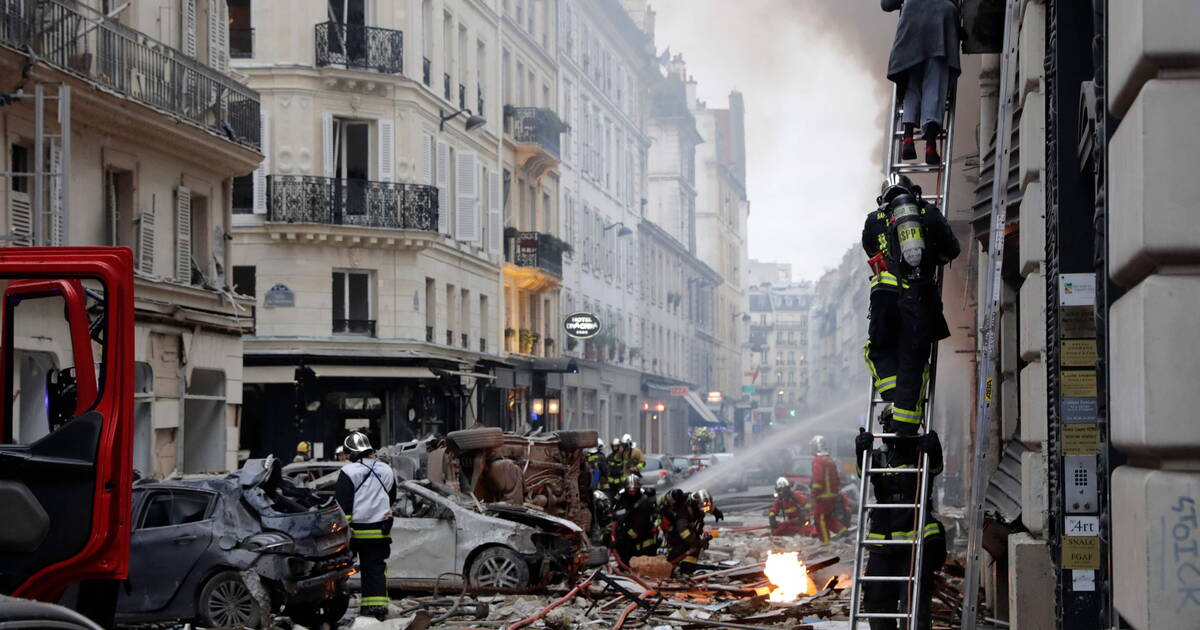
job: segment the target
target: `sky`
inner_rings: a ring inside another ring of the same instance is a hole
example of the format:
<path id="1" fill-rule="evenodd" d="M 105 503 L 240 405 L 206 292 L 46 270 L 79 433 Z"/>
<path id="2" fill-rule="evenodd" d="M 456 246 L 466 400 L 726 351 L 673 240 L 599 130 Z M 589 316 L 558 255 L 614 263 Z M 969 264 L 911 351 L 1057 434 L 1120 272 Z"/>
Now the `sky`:
<path id="1" fill-rule="evenodd" d="M 671 54 L 682 53 L 690 74 L 697 80 L 697 96 L 711 107 L 725 107 L 730 90 L 742 91 L 746 106 L 748 196 L 750 201 L 749 256 L 757 260 L 791 263 L 794 280 L 816 280 L 824 271 L 837 266 L 847 249 L 858 242 L 865 213 L 873 208 L 881 177 L 883 128 L 891 95 L 885 72 L 897 14 L 884 14 L 874 0 L 649 0 L 656 13 L 656 44 L 660 53 L 669 46 Z"/>

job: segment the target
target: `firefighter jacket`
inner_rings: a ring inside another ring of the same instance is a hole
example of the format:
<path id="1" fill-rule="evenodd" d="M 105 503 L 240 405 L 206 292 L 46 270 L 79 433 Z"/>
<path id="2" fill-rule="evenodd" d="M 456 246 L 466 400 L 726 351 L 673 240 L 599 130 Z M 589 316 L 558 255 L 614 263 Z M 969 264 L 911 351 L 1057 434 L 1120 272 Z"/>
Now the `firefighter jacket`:
<path id="1" fill-rule="evenodd" d="M 372 458 L 365 458 L 346 465 L 341 469 L 335 488 L 335 498 L 350 522 L 353 540 L 389 539 L 392 522 L 392 508 L 396 495 L 396 481 L 391 466 Z"/>
<path id="2" fill-rule="evenodd" d="M 862 233 L 862 245 L 872 271 L 871 280 L 871 294 L 881 291 L 898 292 L 900 288 L 899 282 L 894 274 L 887 268 L 888 235 L 890 226 L 890 218 L 884 205 L 867 214 Z"/>
<path id="3" fill-rule="evenodd" d="M 777 518 L 781 517 L 785 520 L 796 520 L 804 518 L 806 512 L 810 509 L 810 505 L 808 497 L 798 490 L 793 490 L 791 497 L 777 495 L 768 512 L 768 516 Z"/>
<path id="4" fill-rule="evenodd" d="M 888 539 L 897 540 L 912 540 L 915 535 L 914 528 L 917 521 L 914 508 L 876 508 L 871 510 L 867 541 Z M 876 502 L 887 504 L 915 504 L 919 489 L 920 475 L 909 473 L 873 473 L 870 478 L 874 490 Z M 871 451 L 871 468 L 911 468 L 919 465 L 921 454 L 917 447 L 917 438 L 886 439 L 882 447 Z M 934 477 L 943 471 L 943 455 L 939 444 L 929 455 L 930 489 Z M 927 523 L 922 534 L 924 538 L 944 534 L 943 526 L 928 513 Z"/>
<path id="5" fill-rule="evenodd" d="M 600 451 L 594 450 L 587 453 L 587 461 L 591 482 L 592 489 L 607 490 L 609 483 L 609 473 L 608 458 Z"/>
<path id="6" fill-rule="evenodd" d="M 655 501 L 644 492 L 633 495 L 623 488 L 617 497 L 615 511 L 615 539 L 618 544 L 631 544 L 638 552 L 655 546 L 657 542 L 656 513 Z"/>
<path id="7" fill-rule="evenodd" d="M 816 455 L 812 463 L 812 473 L 810 485 L 814 499 L 837 498 L 841 487 L 837 462 L 827 455 Z"/>
<path id="8" fill-rule="evenodd" d="M 668 550 L 669 560 L 676 561 L 681 559 L 697 562 L 700 551 L 707 547 L 708 539 L 704 533 L 704 512 L 698 502 L 679 491 L 678 495 L 672 494 L 667 497 L 660 510 L 660 524 Z"/>

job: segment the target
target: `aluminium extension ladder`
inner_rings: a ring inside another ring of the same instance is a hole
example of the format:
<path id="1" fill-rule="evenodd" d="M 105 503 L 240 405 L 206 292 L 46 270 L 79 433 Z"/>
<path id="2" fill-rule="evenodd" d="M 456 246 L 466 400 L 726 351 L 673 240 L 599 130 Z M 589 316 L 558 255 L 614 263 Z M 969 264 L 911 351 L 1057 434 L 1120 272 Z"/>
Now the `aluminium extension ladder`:
<path id="1" fill-rule="evenodd" d="M 921 454 L 917 468 L 871 468 L 871 451 L 867 451 L 860 462 L 859 503 L 850 612 L 850 626 L 852 630 L 859 628 L 859 621 L 873 619 L 893 619 L 907 621 L 899 626 L 915 629 L 921 585 L 920 571 L 924 558 L 924 532 L 929 515 L 930 477 L 927 473 L 929 460 L 928 454 Z M 945 203 L 949 196 L 949 177 L 955 129 L 955 101 L 956 83 L 952 78 L 939 141 L 942 160 L 937 166 L 915 162 L 904 163 L 899 158 L 902 137 L 901 117 L 903 113 L 902 96 L 893 90 L 885 163 L 889 181 L 896 184 L 900 175 L 905 175 L 922 188 L 922 197 L 946 212 Z M 869 515 L 873 509 L 910 509 L 914 511 L 913 536 L 912 540 L 867 540 Z M 899 545 L 911 547 L 909 575 L 905 576 L 865 576 L 865 552 L 868 545 Z M 880 474 L 918 474 L 918 493 L 914 504 L 887 504 L 871 502 L 871 477 Z M 861 610 L 862 584 L 867 582 L 903 582 L 907 588 L 907 608 L 901 612 L 866 612 Z M 931 350 L 928 385 L 920 404 L 923 410 L 919 434 L 927 432 L 935 390 L 938 345 L 935 341 Z M 870 400 L 865 429 L 875 434 L 876 440 L 896 435 L 889 433 L 876 433 L 878 416 L 883 402 L 871 384 Z M 939 293 L 942 285 L 942 271 L 939 267 L 936 279 Z M 937 191 L 926 195 L 925 190 Z"/>

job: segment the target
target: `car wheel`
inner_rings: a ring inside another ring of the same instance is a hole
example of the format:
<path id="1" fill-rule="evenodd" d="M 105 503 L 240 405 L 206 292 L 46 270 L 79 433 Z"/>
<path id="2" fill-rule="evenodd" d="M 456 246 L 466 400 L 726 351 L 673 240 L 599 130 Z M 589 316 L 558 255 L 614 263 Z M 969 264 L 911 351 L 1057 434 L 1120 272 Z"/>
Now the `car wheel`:
<path id="1" fill-rule="evenodd" d="M 562 431 L 556 431 L 555 435 L 559 438 L 562 448 L 569 449 L 575 449 L 596 448 L 598 440 L 598 433 L 594 430 L 564 430 Z"/>
<path id="2" fill-rule="evenodd" d="M 472 585 L 498 588 L 517 589 L 528 587 L 530 581 L 530 568 L 516 552 L 504 547 L 491 547 L 480 553 L 474 560 L 469 571 L 469 578 Z"/>
<path id="3" fill-rule="evenodd" d="M 201 591 L 197 607 L 200 619 L 207 626 L 226 628 L 233 627 L 247 627 L 256 628 L 260 626 L 262 617 L 259 603 L 236 571 L 224 571 L 216 575 L 207 582 Z"/>
<path id="4" fill-rule="evenodd" d="M 504 431 L 497 427 L 489 427 L 485 428 L 461 430 L 450 432 L 446 438 L 457 447 L 459 451 L 465 452 L 495 448 L 502 445 L 504 437 Z"/>

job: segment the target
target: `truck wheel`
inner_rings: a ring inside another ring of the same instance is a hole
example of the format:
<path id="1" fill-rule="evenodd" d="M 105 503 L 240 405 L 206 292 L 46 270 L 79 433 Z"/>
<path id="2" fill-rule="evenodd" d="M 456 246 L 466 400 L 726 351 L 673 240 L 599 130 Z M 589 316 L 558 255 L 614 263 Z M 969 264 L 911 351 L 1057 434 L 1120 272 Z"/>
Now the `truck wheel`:
<path id="1" fill-rule="evenodd" d="M 498 588 L 519 589 L 527 587 L 530 582 L 530 568 L 518 554 L 510 549 L 503 547 L 491 547 L 480 553 L 472 562 L 469 572 L 469 580 L 472 585 Z"/>
<path id="2" fill-rule="evenodd" d="M 598 434 L 596 430 L 565 430 L 555 432 L 555 435 L 559 438 L 562 448 L 569 449 L 576 449 L 595 448 L 597 444 Z"/>
<path id="3" fill-rule="evenodd" d="M 197 607 L 198 615 L 205 626 L 224 628 L 244 627 L 257 628 L 261 626 L 262 616 L 259 604 L 253 594 L 236 571 L 224 571 L 216 575 L 207 582 L 201 591 Z"/>
<path id="4" fill-rule="evenodd" d="M 495 448 L 502 445 L 504 434 L 503 430 L 497 427 L 460 430 L 449 433 L 446 438 L 451 442 L 462 452 L 467 452 Z"/>

